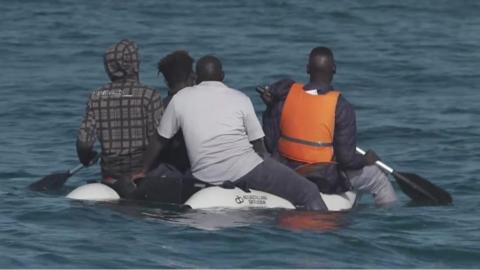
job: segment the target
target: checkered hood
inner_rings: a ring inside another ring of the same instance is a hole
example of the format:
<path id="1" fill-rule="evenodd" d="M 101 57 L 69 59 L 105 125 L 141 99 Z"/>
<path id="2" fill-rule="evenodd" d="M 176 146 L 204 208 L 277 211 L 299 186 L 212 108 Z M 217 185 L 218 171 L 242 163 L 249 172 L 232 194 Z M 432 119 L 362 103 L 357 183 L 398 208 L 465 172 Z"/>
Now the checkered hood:
<path id="1" fill-rule="evenodd" d="M 137 47 L 136 43 L 128 39 L 124 39 L 114 45 L 107 50 L 104 56 L 105 69 L 107 73 L 112 81 L 129 78 L 138 78 L 140 60 L 139 59 L 138 47 Z"/>

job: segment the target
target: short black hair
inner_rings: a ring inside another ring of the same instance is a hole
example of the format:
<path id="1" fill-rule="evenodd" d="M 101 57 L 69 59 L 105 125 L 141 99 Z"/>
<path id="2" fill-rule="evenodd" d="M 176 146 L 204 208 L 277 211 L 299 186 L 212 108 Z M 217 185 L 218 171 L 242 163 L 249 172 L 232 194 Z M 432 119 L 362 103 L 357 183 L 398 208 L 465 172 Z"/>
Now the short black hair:
<path id="1" fill-rule="evenodd" d="M 200 58 L 197 62 L 196 67 L 197 83 L 204 81 L 223 81 L 224 75 L 222 64 L 220 59 L 212 55 L 207 55 Z"/>
<path id="2" fill-rule="evenodd" d="M 194 59 L 189 55 L 187 51 L 183 50 L 177 50 L 167 55 L 160 60 L 158 64 L 158 72 L 162 73 L 170 88 L 177 83 L 181 83 L 187 81 L 189 77 L 193 72 L 193 65 Z"/>
<path id="3" fill-rule="evenodd" d="M 309 57 L 310 59 L 316 56 L 326 56 L 333 60 L 334 58 L 333 53 L 330 48 L 324 47 L 316 47 L 311 50 Z"/>

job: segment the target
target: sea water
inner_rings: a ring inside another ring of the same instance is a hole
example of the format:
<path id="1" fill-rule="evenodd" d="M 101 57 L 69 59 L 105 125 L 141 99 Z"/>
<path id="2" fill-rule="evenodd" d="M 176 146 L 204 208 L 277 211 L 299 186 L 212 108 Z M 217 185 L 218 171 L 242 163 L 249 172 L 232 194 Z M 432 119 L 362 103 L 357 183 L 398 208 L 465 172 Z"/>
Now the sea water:
<path id="1" fill-rule="evenodd" d="M 0 245 L 0 268 L 66 268 L 215 268 L 246 267 L 273 268 L 385 267 L 390 268 L 471 268 L 480 266 L 479 156 L 480 144 L 479 102 L 480 68 L 480 3 L 476 1 L 305 1 L 186 1 L 79 1 L 67 0 L 33 1 L 2 1 L 0 12 Z M 320 214 L 297 211 L 191 211 L 152 204 L 106 203 L 86 203 L 70 201 L 62 197 L 65 193 L 88 180 L 98 179 L 99 166 L 86 169 L 68 181 L 64 190 L 54 194 L 36 193 L 26 189 L 27 185 L 52 171 L 71 168 L 78 164 L 74 146 L 77 132 L 89 93 L 107 81 L 101 57 L 105 49 L 123 38 L 130 38 L 139 44 L 142 61 L 140 80 L 167 95 L 163 77 L 157 75 L 156 64 L 163 55 L 178 49 L 188 50 L 196 59 L 206 54 L 215 54 L 223 60 L 227 85 L 244 91 L 252 99 L 259 117 L 265 108 L 255 90 L 255 85 L 271 83 L 284 77 L 306 82 L 305 65 L 309 51 L 315 46 L 327 46 L 333 49 L 338 64 L 334 84 L 356 108 L 359 147 L 375 150 L 386 163 L 399 170 L 417 173 L 452 193 L 455 202 L 452 206 L 415 207 L 398 188 L 399 205 L 386 209 L 375 208 L 370 196 L 365 195 L 356 209 L 347 213 Z"/>

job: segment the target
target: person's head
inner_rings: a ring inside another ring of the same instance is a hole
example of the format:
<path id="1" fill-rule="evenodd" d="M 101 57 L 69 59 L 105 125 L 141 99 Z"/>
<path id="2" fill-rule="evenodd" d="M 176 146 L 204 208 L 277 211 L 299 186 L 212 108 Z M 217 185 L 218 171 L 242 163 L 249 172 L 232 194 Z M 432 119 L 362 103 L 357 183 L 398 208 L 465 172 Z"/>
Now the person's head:
<path id="1" fill-rule="evenodd" d="M 104 55 L 104 60 L 105 70 L 109 77 L 113 81 L 127 79 L 133 79 L 138 80 L 139 66 L 140 61 L 139 59 L 138 48 L 135 42 L 127 39 L 124 39 L 119 42 L 115 44 L 111 47 L 107 49 Z"/>
<path id="2" fill-rule="evenodd" d="M 208 55 L 201 58 L 197 61 L 196 67 L 197 83 L 200 83 L 204 81 L 218 81 L 222 82 L 224 78 L 224 74 L 221 61 L 217 57 L 210 55 Z"/>
<path id="3" fill-rule="evenodd" d="M 312 49 L 309 56 L 309 60 L 306 68 L 307 72 L 310 76 L 310 82 L 316 82 L 320 81 L 322 82 L 329 83 L 332 81 L 333 77 L 336 72 L 336 67 L 334 57 L 332 52 L 329 48 L 325 47 L 317 47 Z"/>
<path id="4" fill-rule="evenodd" d="M 187 51 L 182 50 L 178 50 L 169 54 L 161 59 L 158 64 L 158 71 L 163 74 L 171 93 L 174 94 L 183 88 L 194 85 L 195 75 L 193 71 L 193 65 L 194 59 L 189 55 Z"/>

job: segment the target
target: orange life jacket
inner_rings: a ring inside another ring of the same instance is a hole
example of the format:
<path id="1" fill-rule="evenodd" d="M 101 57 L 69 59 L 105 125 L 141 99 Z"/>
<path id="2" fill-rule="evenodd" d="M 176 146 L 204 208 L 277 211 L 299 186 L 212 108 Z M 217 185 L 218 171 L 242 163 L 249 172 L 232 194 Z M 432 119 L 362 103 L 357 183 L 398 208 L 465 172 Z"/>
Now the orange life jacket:
<path id="1" fill-rule="evenodd" d="M 333 143 L 335 123 L 335 111 L 340 91 L 330 91 L 324 94 L 316 95 L 307 94 L 303 89 L 303 84 L 298 83 L 294 83 L 291 87 L 288 95 L 284 104 L 280 122 L 280 129 L 281 135 L 278 144 L 278 149 L 281 155 L 289 159 L 311 164 L 314 163 L 331 162 L 334 156 Z"/>

